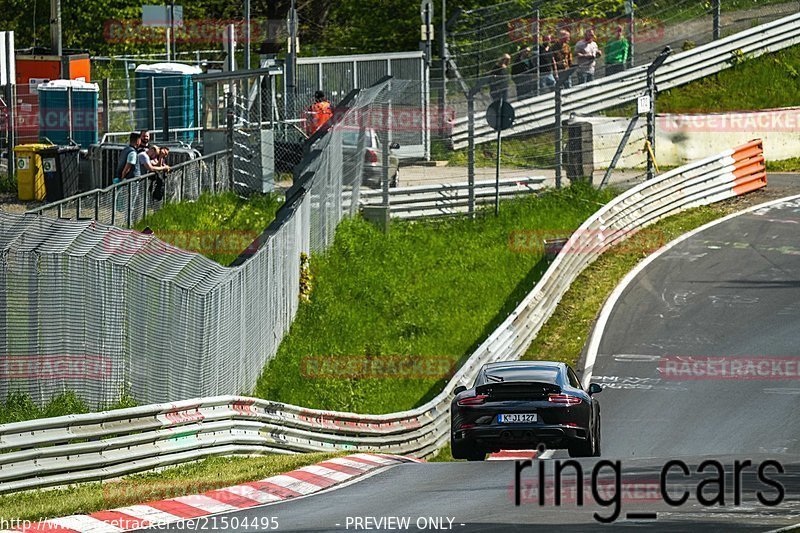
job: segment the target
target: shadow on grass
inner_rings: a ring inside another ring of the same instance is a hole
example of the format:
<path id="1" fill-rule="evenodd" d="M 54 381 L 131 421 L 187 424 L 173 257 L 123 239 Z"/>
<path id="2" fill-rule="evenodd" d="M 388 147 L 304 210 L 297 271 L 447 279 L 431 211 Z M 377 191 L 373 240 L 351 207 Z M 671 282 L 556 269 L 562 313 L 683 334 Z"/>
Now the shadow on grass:
<path id="1" fill-rule="evenodd" d="M 551 262 L 546 257 L 542 257 L 531 269 L 527 275 L 517 284 L 512 292 L 506 299 L 500 310 L 490 322 L 486 325 L 475 343 L 471 345 L 458 361 L 457 368 L 461 367 L 494 330 L 498 328 L 541 279 Z M 449 377 L 439 380 L 426 392 L 414 406 L 414 408 L 419 407 L 430 401 L 439 394 L 450 379 Z"/>

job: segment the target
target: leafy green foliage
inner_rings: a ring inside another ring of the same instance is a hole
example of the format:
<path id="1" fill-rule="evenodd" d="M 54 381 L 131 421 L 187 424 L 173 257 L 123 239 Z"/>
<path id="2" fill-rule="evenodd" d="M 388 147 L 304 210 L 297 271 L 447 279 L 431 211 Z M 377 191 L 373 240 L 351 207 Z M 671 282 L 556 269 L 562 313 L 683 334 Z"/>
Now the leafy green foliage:
<path id="1" fill-rule="evenodd" d="M 54 397 L 42 407 L 35 404 L 29 395 L 21 392 L 10 392 L 4 402 L 0 402 L 0 424 L 43 418 L 54 417 L 100 410 L 110 410 L 136 406 L 135 400 L 124 394 L 120 400 L 110 405 L 89 406 L 84 402 L 73 392 L 66 392 Z"/>

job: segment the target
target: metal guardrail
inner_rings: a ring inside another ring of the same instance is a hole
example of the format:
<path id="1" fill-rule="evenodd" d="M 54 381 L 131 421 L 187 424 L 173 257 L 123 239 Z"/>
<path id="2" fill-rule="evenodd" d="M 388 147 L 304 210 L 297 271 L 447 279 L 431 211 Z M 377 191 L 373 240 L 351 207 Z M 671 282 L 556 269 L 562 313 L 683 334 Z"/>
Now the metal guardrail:
<path id="1" fill-rule="evenodd" d="M 450 183 L 393 188 L 389 190 L 389 206 L 391 216 L 403 219 L 416 219 L 463 214 L 468 211 L 469 201 L 469 185 L 465 183 Z M 509 198 L 538 192 L 543 189 L 544 177 L 526 177 L 500 180 L 499 194 L 501 198 Z M 496 180 L 481 180 L 474 183 L 476 205 L 490 204 L 495 201 Z M 383 191 L 362 189 L 360 193 L 361 206 L 379 206 L 383 204 Z"/>
<path id="2" fill-rule="evenodd" d="M 716 73 L 734 65 L 738 58 L 755 57 L 780 50 L 800 43 L 800 14 L 794 14 L 735 34 L 702 46 L 670 56 L 656 73 L 656 83 L 659 91 L 670 89 Z M 631 102 L 646 92 L 646 64 L 571 89 L 563 90 L 562 120 L 573 114 L 590 114 Z M 504 137 L 534 132 L 541 129 L 552 127 L 555 122 L 555 103 L 553 93 L 532 98 L 512 102 L 516 118 L 514 127 L 503 131 Z M 486 124 L 484 111 L 475 114 L 475 144 L 495 141 L 496 133 Z M 466 148 L 468 144 L 468 125 L 466 117 L 460 117 L 455 122 L 452 139 L 455 150 Z"/>
<path id="3" fill-rule="evenodd" d="M 242 453 L 286 453 L 325 450 L 381 450 L 424 457 L 434 452 L 449 439 L 449 405 L 455 385 L 472 382 L 481 366 L 492 361 L 517 359 L 522 356 L 575 278 L 605 250 L 653 222 L 682 210 L 742 194 L 767 185 L 762 143 L 758 140 L 665 173 L 623 193 L 592 215 L 569 239 L 536 286 L 492 334 L 476 350 L 435 398 L 414 410 L 381 415 L 367 415 L 316 410 L 258 399 L 226 396 L 0 425 L 0 493 L 113 477 L 215 455 Z"/>

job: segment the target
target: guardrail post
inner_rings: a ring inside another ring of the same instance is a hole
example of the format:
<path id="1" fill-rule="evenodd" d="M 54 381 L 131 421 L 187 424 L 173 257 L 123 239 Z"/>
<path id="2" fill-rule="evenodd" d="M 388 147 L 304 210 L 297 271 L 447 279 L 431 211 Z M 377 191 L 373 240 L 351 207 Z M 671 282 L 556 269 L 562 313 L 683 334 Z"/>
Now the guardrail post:
<path id="1" fill-rule="evenodd" d="M 720 39 L 721 33 L 721 25 L 720 21 L 721 9 L 721 0 L 712 0 L 713 24 L 713 39 L 716 40 Z"/>

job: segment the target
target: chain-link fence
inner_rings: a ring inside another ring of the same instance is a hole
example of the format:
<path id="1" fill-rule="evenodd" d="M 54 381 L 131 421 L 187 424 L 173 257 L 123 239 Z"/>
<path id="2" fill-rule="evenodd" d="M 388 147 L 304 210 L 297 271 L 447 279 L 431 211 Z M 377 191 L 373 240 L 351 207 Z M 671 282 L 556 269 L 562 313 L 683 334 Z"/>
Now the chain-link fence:
<path id="1" fill-rule="evenodd" d="M 576 46 L 589 29 L 593 30 L 598 47 L 602 53 L 592 71 L 592 78 L 596 79 L 636 66 L 650 63 L 666 45 L 677 51 L 688 50 L 800 11 L 800 1 L 729 0 L 658 2 L 650 1 L 626 2 L 616 11 L 600 13 L 604 5 L 583 5 L 578 9 L 564 8 L 568 4 L 537 1 L 523 2 L 512 0 L 477 9 L 456 11 L 458 4 L 451 2 L 447 14 L 450 19 L 447 36 L 447 54 L 444 60 L 440 57 L 432 63 L 431 80 L 436 97 L 442 102 L 443 64 L 447 64 L 446 105 L 460 116 L 467 112 L 465 93 L 484 77 L 493 76 L 511 101 L 551 91 L 556 79 L 565 72 L 566 67 L 579 63 Z M 493 98 L 488 87 L 477 96 L 479 105 L 487 106 Z M 573 84 L 585 78 L 575 74 Z M 627 45 L 617 45 L 620 35 Z"/>
<path id="2" fill-rule="evenodd" d="M 267 230 L 228 268 L 164 243 L 152 235 L 112 227 L 92 220 L 68 220 L 41 216 L 0 214 L 0 231 L 5 259 L 0 274 L 0 397 L 15 389 L 26 392 L 39 403 L 65 390 L 74 391 L 91 405 L 112 402 L 124 391 L 143 403 L 244 392 L 253 387 L 266 361 L 274 355 L 299 306 L 301 254 L 322 251 L 332 242 L 337 225 L 357 203 L 364 155 L 344 148 L 349 137 L 354 137 L 357 148 L 365 146 L 364 119 L 392 101 L 394 91 L 403 91 L 404 83 L 387 81 L 350 95 L 339 105 L 328 126 L 314 135 L 301 163 L 295 169 L 295 182 L 286 194 L 286 201 Z M 86 201 L 101 206 L 89 208 L 89 217 L 98 210 L 107 222 L 119 198 L 130 203 L 119 206 L 134 221 L 142 211 L 134 197 L 143 179 L 122 183 L 99 196 L 89 196 Z M 190 195 L 189 182 L 194 191 L 214 181 L 209 167 L 224 175 L 224 156 L 212 164 L 207 158 L 186 164 L 187 172 L 182 181 L 174 175 L 171 196 Z M 78 217 L 76 200 L 60 207 L 61 215 Z M 190 167 L 202 172 L 199 179 L 190 178 Z"/>

